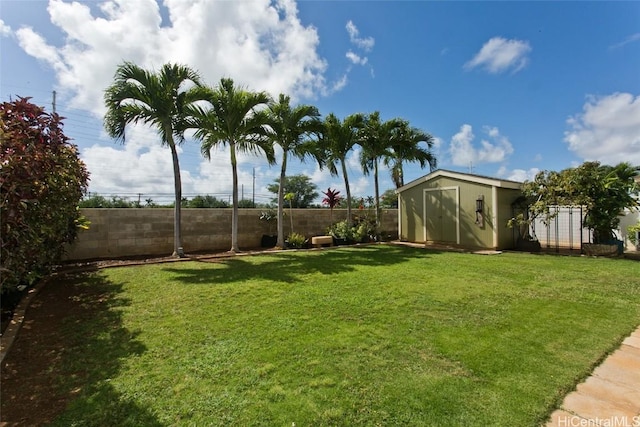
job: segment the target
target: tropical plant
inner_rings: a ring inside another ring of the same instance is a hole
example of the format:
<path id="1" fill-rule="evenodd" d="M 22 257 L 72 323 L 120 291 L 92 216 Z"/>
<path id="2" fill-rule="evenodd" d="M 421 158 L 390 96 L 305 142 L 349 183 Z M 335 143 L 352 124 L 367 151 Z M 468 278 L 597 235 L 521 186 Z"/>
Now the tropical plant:
<path id="1" fill-rule="evenodd" d="M 325 196 L 322 201 L 322 204 L 327 205 L 330 209 L 330 222 L 333 222 L 333 210 L 338 204 L 341 200 L 340 191 L 336 190 L 333 190 L 329 187 L 326 192 L 322 192 Z"/>
<path id="2" fill-rule="evenodd" d="M 269 96 L 264 92 L 252 92 L 235 86 L 233 80 L 228 78 L 222 78 L 217 88 L 201 87 L 201 96 L 208 102 L 209 106 L 196 105 L 189 109 L 194 117 L 188 126 L 195 129 L 194 136 L 201 140 L 201 151 L 205 158 L 210 159 L 212 148 L 219 146 L 229 146 L 233 185 L 232 196 L 232 243 L 230 252 L 239 252 L 238 241 L 238 210 L 239 206 L 238 191 L 237 154 L 242 153 L 256 154 L 262 151 L 271 165 L 275 162 L 273 148 L 267 137 L 267 128 L 268 118 L 264 110 L 258 110 L 269 102 Z"/>
<path id="3" fill-rule="evenodd" d="M 292 232 L 292 233 L 288 235 L 287 240 L 287 244 L 289 248 L 299 249 L 305 247 L 308 241 L 304 235 L 297 233 Z"/>
<path id="4" fill-rule="evenodd" d="M 376 223 L 369 221 L 361 221 L 353 227 L 353 237 L 356 242 L 368 242 L 372 238 L 376 239 L 377 228 Z"/>
<path id="5" fill-rule="evenodd" d="M 318 196 L 316 184 L 312 182 L 309 176 L 302 174 L 298 174 L 298 175 L 286 176 L 283 181 L 280 177 L 275 179 L 273 184 L 267 185 L 267 189 L 278 196 L 272 200 L 277 206 L 279 197 L 279 193 L 282 188 L 283 191 L 283 202 L 284 200 L 284 194 L 290 193 L 294 193 L 293 199 L 290 201 L 293 208 L 308 208 Z M 280 181 L 285 184 L 280 185 Z"/>
<path id="6" fill-rule="evenodd" d="M 277 233 L 278 237 L 277 246 L 284 247 L 284 228 L 283 224 L 284 208 L 284 196 L 286 192 L 294 192 L 301 197 L 307 193 L 291 188 L 291 176 L 287 183 L 286 172 L 289 155 L 293 155 L 303 161 L 310 155 L 319 160 L 317 148 L 317 144 L 310 137 L 317 135 L 322 131 L 322 123 L 319 119 L 320 115 L 316 107 L 308 105 L 299 105 L 291 108 L 289 95 L 280 94 L 277 102 L 270 102 L 267 112 L 269 119 L 270 136 L 271 140 L 282 148 L 282 157 L 280 175 L 277 181 L 277 191 L 273 191 L 270 185 L 269 190 L 277 194 L 278 217 L 278 228 Z M 314 195 L 308 202 L 309 203 L 318 195 Z"/>
<path id="7" fill-rule="evenodd" d="M 79 158 L 77 147 L 69 142 L 69 138 L 63 132 L 63 118 L 56 114 L 49 114 L 43 108 L 31 103 L 28 98 L 18 98 L 18 100 L 0 104 L 0 211 L 0 289 L 2 293 L 14 291 L 19 287 L 32 285 L 35 281 L 47 273 L 63 254 L 65 246 L 76 238 L 78 227 L 86 228 L 87 222 L 78 209 L 78 204 L 87 189 L 89 175 L 84 164 Z"/>
<path id="8" fill-rule="evenodd" d="M 365 116 L 364 125 L 359 134 L 359 144 L 362 148 L 360 159 L 362 169 L 365 176 L 373 172 L 375 197 L 375 220 L 378 227 L 380 222 L 380 198 L 378 172 L 379 160 L 385 158 L 390 158 L 393 156 L 392 147 L 395 143 L 395 139 L 399 134 L 400 128 L 404 122 L 399 119 L 394 119 L 382 122 L 378 111 Z"/>
<path id="9" fill-rule="evenodd" d="M 529 208 L 534 216 L 540 216 L 543 221 L 548 224 L 551 219 L 555 217 L 555 211 L 550 207 L 560 205 L 580 205 L 585 207 L 584 225 L 593 231 L 594 243 L 606 243 L 614 239 L 613 231 L 617 228 L 620 222 L 620 216 L 625 208 L 638 208 L 638 202 L 631 194 L 637 188 L 634 179 L 638 174 L 640 168 L 632 166 L 628 163 L 621 163 L 615 166 L 602 165 L 598 162 L 586 162 L 575 168 L 570 168 L 557 172 L 543 171 L 537 174 L 534 180 L 525 182 L 523 188 L 525 196 L 531 201 Z"/>
<path id="10" fill-rule="evenodd" d="M 364 126 L 364 116 L 361 114 L 353 114 L 347 117 L 342 121 L 332 113 L 324 119 L 324 128 L 322 136 L 319 142 L 320 147 L 323 152 L 321 157 L 332 175 L 338 176 L 338 165 L 340 166 L 344 181 L 346 191 L 347 213 L 347 222 L 350 226 L 352 220 L 351 215 L 351 193 L 349 183 L 347 168 L 347 155 L 358 142 L 358 131 Z"/>
<path id="11" fill-rule="evenodd" d="M 268 210 L 266 211 L 262 211 L 259 217 L 260 220 L 266 222 L 268 226 L 269 230 L 269 235 L 273 235 L 272 228 L 272 223 L 277 220 L 277 212 L 272 210 Z"/>
<path id="12" fill-rule="evenodd" d="M 397 189 L 404 185 L 404 178 L 403 163 L 408 162 L 418 162 L 421 168 L 425 168 L 428 164 L 430 170 L 434 170 L 437 166 L 437 160 L 434 154 L 430 151 L 434 142 L 433 136 L 417 128 L 410 125 L 408 121 L 402 120 L 400 126 L 394 130 L 391 147 L 391 155 L 384 157 L 384 165 L 391 168 L 391 177 Z M 422 143 L 426 144 L 426 148 L 420 145 Z"/>
<path id="13" fill-rule="evenodd" d="M 181 207 L 182 193 L 179 161 L 176 146 L 185 140 L 183 134 L 189 106 L 201 99 L 197 89 L 200 84 L 200 77 L 195 71 L 186 66 L 168 63 L 157 72 L 146 70 L 130 62 L 126 62 L 117 67 L 113 83 L 106 89 L 104 97 L 107 110 L 104 120 L 106 132 L 112 137 L 125 142 L 125 129 L 128 124 L 142 123 L 152 126 L 158 131 L 163 146 L 168 146 L 171 152 L 173 168 L 175 201 L 174 206 L 174 247 L 173 256 L 183 256 L 181 237 Z"/>
<path id="14" fill-rule="evenodd" d="M 342 220 L 335 223 L 328 227 L 326 233 L 328 235 L 330 235 L 336 239 L 341 240 L 347 242 L 355 240 L 354 239 L 352 226 L 346 220 Z"/>

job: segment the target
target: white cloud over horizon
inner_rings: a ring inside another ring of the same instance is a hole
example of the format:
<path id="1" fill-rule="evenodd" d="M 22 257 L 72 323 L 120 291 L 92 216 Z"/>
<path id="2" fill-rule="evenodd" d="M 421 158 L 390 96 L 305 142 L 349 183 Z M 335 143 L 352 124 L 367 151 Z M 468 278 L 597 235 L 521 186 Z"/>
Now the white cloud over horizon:
<path id="1" fill-rule="evenodd" d="M 508 138 L 501 134 L 497 127 L 483 126 L 483 133 L 487 135 L 490 139 L 481 139 L 479 146 L 474 144 L 475 137 L 472 126 L 468 124 L 464 124 L 460 127 L 460 131 L 453 136 L 449 145 L 449 154 L 451 159 L 451 163 L 456 166 L 467 167 L 471 165 L 475 165 L 487 163 L 499 163 L 505 161 L 513 152 L 513 148 Z"/>
<path id="2" fill-rule="evenodd" d="M 596 160 L 606 164 L 616 164 L 622 162 L 629 162 L 635 165 L 640 165 L 640 95 L 634 95 L 630 93 L 616 93 L 599 97 L 589 96 L 582 112 L 570 117 L 566 122 L 570 129 L 565 132 L 564 140 L 568 145 L 568 149 L 587 161 Z"/>
<path id="3" fill-rule="evenodd" d="M 100 120 L 105 110 L 103 99 L 104 90 L 112 81 L 117 66 L 126 60 L 148 69 L 159 69 L 166 61 L 188 65 L 200 73 L 205 83 L 216 85 L 221 77 L 232 76 L 237 84 L 252 90 L 264 90 L 275 96 L 284 92 L 292 97 L 293 102 L 329 95 L 343 89 L 348 83 L 347 73 L 333 81 L 326 79 L 328 63 L 318 52 L 320 42 L 317 30 L 313 25 L 303 25 L 299 18 L 296 2 L 292 0 L 256 0 L 249 2 L 230 2 L 199 0 L 165 0 L 161 8 L 156 0 L 115 0 L 85 3 L 60 0 L 49 0 L 47 9 L 50 21 L 65 37 L 58 41 L 49 40 L 35 28 L 23 26 L 14 31 L 0 20 L 1 36 L 13 36 L 24 52 L 40 61 L 54 72 L 57 91 L 70 108 L 88 112 Z M 134 181 L 136 192 L 173 193 L 173 171 L 169 149 L 160 145 L 155 132 L 143 126 L 129 126 L 126 145 L 117 147 L 102 133 L 99 138 L 105 142 L 82 148 L 81 156 L 91 172 L 90 191 L 99 193 L 114 194 L 128 194 Z M 231 172 L 228 149 L 219 150 L 211 161 L 204 159 L 192 148 L 180 155 L 183 194 L 194 193 L 207 194 L 231 192 Z M 267 192 L 266 187 L 277 175 L 277 168 L 269 168 L 263 159 L 239 154 L 240 182 L 252 183 L 252 165 L 256 165 L 257 192 Z M 373 38 L 359 38 L 357 29 L 352 22 L 347 30 L 353 45 L 370 50 L 373 46 Z M 352 62 L 364 65 L 368 59 L 353 52 Z"/>
<path id="4" fill-rule="evenodd" d="M 104 112 L 103 91 L 112 80 L 117 66 L 125 60 L 133 62 L 145 68 L 157 69 L 166 62 L 176 62 L 186 64 L 199 71 L 207 83 L 216 84 L 221 77 L 231 75 L 240 84 L 256 90 L 265 90 L 272 94 L 287 93 L 295 99 L 310 98 L 335 90 L 335 83 L 328 83 L 324 75 L 328 63 L 318 55 L 319 36 L 314 26 L 304 26 L 298 17 L 297 6 L 293 0 L 238 2 L 213 2 L 205 0 L 167 0 L 164 4 L 168 12 L 168 20 L 164 20 L 156 0 L 114 0 L 90 6 L 82 3 L 50 0 L 48 8 L 51 22 L 66 35 L 63 46 L 54 46 L 31 27 L 22 27 L 15 32 L 18 42 L 25 52 L 49 65 L 55 72 L 59 92 L 71 94 L 70 102 L 73 107 L 90 111 L 99 116 Z"/>
<path id="5" fill-rule="evenodd" d="M 500 37 L 494 37 L 485 43 L 477 54 L 471 60 L 464 64 L 464 70 L 470 70 L 477 67 L 485 68 L 489 73 L 497 74 L 511 69 L 514 74 L 524 68 L 529 62 L 528 54 L 532 49 L 529 42 L 515 39 L 507 39 Z"/>

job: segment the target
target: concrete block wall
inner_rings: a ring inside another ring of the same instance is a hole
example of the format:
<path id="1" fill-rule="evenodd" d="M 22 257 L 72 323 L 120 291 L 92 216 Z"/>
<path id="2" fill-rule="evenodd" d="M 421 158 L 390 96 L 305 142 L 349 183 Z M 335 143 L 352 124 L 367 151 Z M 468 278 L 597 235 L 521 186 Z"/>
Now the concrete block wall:
<path id="1" fill-rule="evenodd" d="M 173 251 L 173 209 L 155 208 L 93 208 L 82 209 L 82 213 L 91 223 L 89 230 L 80 230 L 77 240 L 67 248 L 66 260 L 102 259 L 154 255 L 170 255 Z M 182 244 L 186 253 L 229 250 L 231 246 L 231 209 L 190 209 L 182 208 Z M 260 220 L 261 209 L 239 209 L 238 238 L 240 249 L 250 249 L 260 247 L 261 239 L 263 234 L 276 234 L 276 221 L 271 222 L 271 233 L 269 231 L 269 224 Z M 308 237 L 324 234 L 331 221 L 329 209 L 293 209 L 293 230 Z M 381 218 L 381 230 L 392 235 L 397 235 L 397 209 L 384 209 Z M 333 211 L 333 223 L 346 218 L 346 209 Z M 291 217 L 288 209 L 284 221 L 285 236 L 291 232 Z M 358 210 L 352 210 L 353 215 L 359 214 Z"/>

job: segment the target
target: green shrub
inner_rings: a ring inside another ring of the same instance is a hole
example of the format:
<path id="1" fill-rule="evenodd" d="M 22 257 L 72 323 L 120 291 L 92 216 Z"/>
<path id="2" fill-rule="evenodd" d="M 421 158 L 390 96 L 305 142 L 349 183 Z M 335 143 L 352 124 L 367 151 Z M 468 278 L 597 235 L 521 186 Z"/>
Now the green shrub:
<path id="1" fill-rule="evenodd" d="M 327 228 L 327 234 L 332 236 L 337 239 L 341 239 L 350 242 L 366 242 L 375 235 L 375 225 L 368 220 L 364 219 L 350 227 L 347 224 L 346 220 L 341 221 L 334 224 Z"/>
<path id="2" fill-rule="evenodd" d="M 287 243 L 290 248 L 299 249 L 299 248 L 303 248 L 306 246 L 307 242 L 308 241 L 304 235 L 297 233 L 290 233 L 287 239 Z"/>
<path id="3" fill-rule="evenodd" d="M 44 109 L 29 102 L 29 98 L 20 98 L 16 101 L 0 103 L 0 138 L 2 142 L 0 153 L 0 172 L 1 194 L 0 198 L 1 264 L 0 287 L 3 293 L 15 290 L 20 286 L 29 286 L 50 271 L 51 266 L 57 262 L 64 252 L 65 245 L 75 239 L 79 227 L 86 227 L 87 222 L 78 210 L 78 204 L 87 188 L 88 176 L 85 165 L 79 158 L 77 147 L 71 143 L 62 131 L 62 118 L 56 114 L 47 114 Z"/>
<path id="4" fill-rule="evenodd" d="M 331 225 L 331 226 L 327 228 L 327 234 L 332 236 L 337 239 L 340 239 L 348 241 L 353 241 L 354 239 L 353 232 L 353 228 L 348 226 L 347 221 L 343 220 L 335 223 Z"/>

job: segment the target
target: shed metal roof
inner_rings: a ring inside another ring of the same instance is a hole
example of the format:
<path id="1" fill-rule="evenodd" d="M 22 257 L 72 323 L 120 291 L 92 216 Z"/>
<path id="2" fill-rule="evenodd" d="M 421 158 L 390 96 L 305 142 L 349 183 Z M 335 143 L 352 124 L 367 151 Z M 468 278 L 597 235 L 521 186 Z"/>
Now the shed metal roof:
<path id="1" fill-rule="evenodd" d="M 403 186 L 397 189 L 395 193 L 400 193 L 423 183 L 439 177 L 446 177 L 465 181 L 475 183 L 487 185 L 494 187 L 520 190 L 522 187 L 522 183 L 520 182 L 473 174 L 457 172 L 443 169 L 438 169 Z"/>

